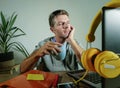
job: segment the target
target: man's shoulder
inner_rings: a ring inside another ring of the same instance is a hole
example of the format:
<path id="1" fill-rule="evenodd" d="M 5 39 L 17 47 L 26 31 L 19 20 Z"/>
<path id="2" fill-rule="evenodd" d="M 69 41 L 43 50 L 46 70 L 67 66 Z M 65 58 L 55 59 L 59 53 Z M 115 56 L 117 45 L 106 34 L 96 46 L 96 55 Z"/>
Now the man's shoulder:
<path id="1" fill-rule="evenodd" d="M 44 39 L 39 42 L 38 45 L 43 45 L 47 42 L 52 40 L 51 39 L 54 37 L 48 37 Z"/>

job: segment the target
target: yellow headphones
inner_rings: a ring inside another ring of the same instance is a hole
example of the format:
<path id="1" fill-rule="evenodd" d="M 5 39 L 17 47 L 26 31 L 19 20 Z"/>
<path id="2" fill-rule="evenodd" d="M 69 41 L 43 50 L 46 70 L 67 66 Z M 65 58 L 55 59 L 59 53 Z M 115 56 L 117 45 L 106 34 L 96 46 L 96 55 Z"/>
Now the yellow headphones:
<path id="1" fill-rule="evenodd" d="M 95 48 L 91 48 L 87 49 L 87 50 L 83 52 L 81 59 L 82 64 L 85 69 L 89 71 L 93 71 L 98 73 L 100 75 L 105 78 L 112 78 L 117 77 L 120 73 L 120 59 L 118 55 L 111 51 L 100 51 L 99 49 Z"/>
<path id="2" fill-rule="evenodd" d="M 99 49 L 95 48 L 91 48 L 87 49 L 87 50 L 83 52 L 81 59 L 82 64 L 85 69 L 89 71 L 93 71 L 98 73 L 100 75 L 105 78 L 113 78 L 117 77 L 120 73 L 120 59 L 118 55 L 111 51 L 100 51 Z M 91 25 L 90 28 L 89 32 L 86 38 L 86 39 L 88 42 L 92 42 L 96 39 L 95 38 L 94 34 L 96 29 L 100 22 L 102 18 L 102 14 L 101 9 L 96 15 L 93 20 Z M 106 4 L 105 6 L 108 7 L 108 6 L 111 7 L 120 7 L 120 0 L 112 0 L 112 1 Z"/>
<path id="3" fill-rule="evenodd" d="M 89 42 L 93 42 L 95 39 L 94 32 L 95 34 L 96 29 L 100 23 L 100 22 L 102 18 L 102 13 L 101 9 L 100 9 L 94 18 L 91 24 L 88 35 L 86 36 L 86 40 Z M 109 7 L 120 7 L 120 0 L 111 0 L 111 2 L 109 2 L 104 6 Z"/>

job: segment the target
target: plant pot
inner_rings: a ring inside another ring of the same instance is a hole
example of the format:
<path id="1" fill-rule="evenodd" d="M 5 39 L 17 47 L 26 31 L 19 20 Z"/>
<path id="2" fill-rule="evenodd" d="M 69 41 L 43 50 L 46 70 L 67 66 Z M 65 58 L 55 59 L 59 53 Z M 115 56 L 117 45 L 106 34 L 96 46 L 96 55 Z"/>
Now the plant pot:
<path id="1" fill-rule="evenodd" d="M 0 53 L 0 68 L 3 68 L 10 67 L 14 66 L 15 62 L 14 64 L 14 53 L 13 52 L 10 52 L 6 53 Z"/>
<path id="2" fill-rule="evenodd" d="M 6 53 L 0 53 L 0 62 L 11 60 L 14 58 L 14 53 L 12 52 L 8 52 Z"/>

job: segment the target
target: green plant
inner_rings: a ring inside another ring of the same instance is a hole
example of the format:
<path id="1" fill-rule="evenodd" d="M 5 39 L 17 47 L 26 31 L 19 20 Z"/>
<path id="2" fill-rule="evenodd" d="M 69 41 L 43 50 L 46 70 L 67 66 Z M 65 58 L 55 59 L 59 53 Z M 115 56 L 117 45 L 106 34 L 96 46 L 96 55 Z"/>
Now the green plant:
<path id="1" fill-rule="evenodd" d="M 9 18 L 5 18 L 5 16 L 2 11 L 0 14 L 1 19 L 0 28 L 0 51 L 1 53 L 5 53 L 9 52 L 13 49 L 14 49 L 20 52 L 25 56 L 28 57 L 29 55 L 29 54 L 25 47 L 24 47 L 22 43 L 18 42 L 17 42 L 13 39 L 20 36 L 26 35 L 24 31 L 23 31 L 19 28 L 15 26 L 14 25 L 14 24 L 16 20 L 17 16 L 14 12 Z"/>

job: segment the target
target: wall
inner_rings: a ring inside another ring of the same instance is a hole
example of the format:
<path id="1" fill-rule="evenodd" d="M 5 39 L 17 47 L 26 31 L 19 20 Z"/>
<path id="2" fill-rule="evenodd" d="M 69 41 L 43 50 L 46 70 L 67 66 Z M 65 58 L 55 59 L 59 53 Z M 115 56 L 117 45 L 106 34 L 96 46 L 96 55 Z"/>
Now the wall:
<path id="1" fill-rule="evenodd" d="M 48 21 L 48 17 L 51 12 L 57 9 L 63 9 L 67 10 L 70 14 L 71 23 L 73 24 L 76 29 L 75 34 L 75 38 L 82 44 L 85 49 L 86 47 L 86 42 L 85 38 L 87 34 L 91 23 L 98 10 L 100 10 L 106 2 L 110 1 L 112 0 L 0 0 L 0 11 L 2 11 L 8 16 L 12 14 L 14 12 L 16 12 L 18 15 L 15 25 L 22 29 L 27 35 L 19 38 L 18 40 L 22 42 L 30 53 L 34 50 L 34 46 L 41 40 L 49 36 L 51 36 L 53 35 L 49 29 Z M 94 47 L 101 48 L 101 26 L 100 24 L 95 34 L 96 35 L 96 39 L 93 43 L 92 46 Z M 15 59 L 16 63 L 20 63 L 24 58 L 24 57 L 17 53 L 15 55 Z"/>

